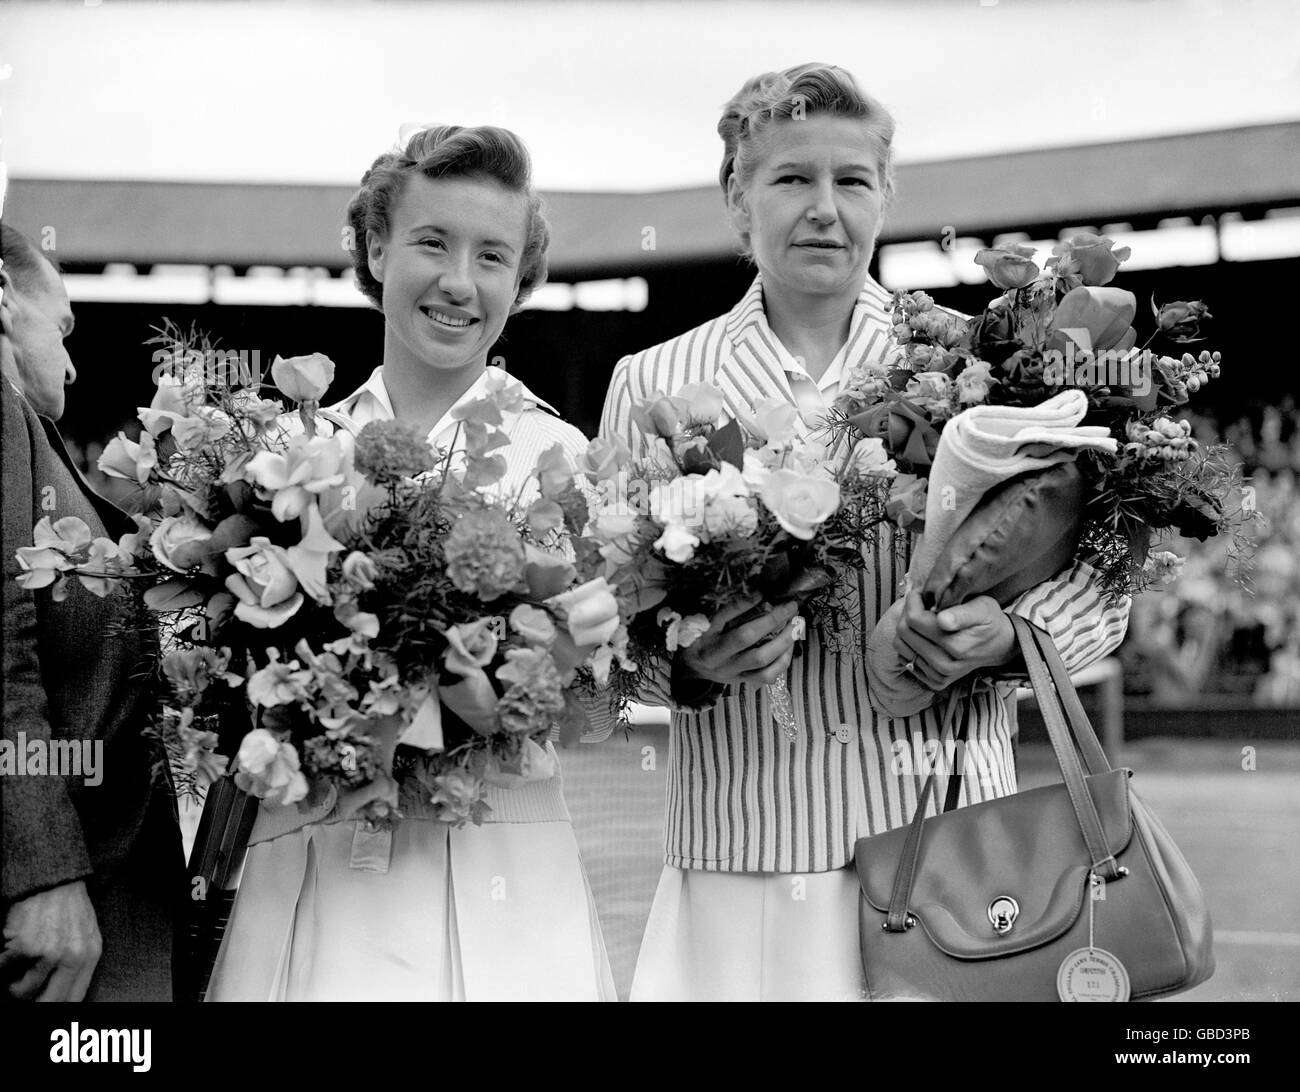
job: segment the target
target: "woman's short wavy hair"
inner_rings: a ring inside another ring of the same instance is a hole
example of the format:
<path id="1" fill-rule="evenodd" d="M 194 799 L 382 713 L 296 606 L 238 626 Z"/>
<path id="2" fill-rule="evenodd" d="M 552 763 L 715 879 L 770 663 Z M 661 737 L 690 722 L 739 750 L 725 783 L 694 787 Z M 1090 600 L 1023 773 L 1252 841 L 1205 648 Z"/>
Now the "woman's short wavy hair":
<path id="1" fill-rule="evenodd" d="M 725 195 L 731 175 L 735 174 L 742 188 L 748 185 L 763 144 L 763 136 L 777 121 L 817 114 L 861 119 L 880 140 L 882 159 L 878 166 L 884 204 L 889 205 L 894 193 L 893 137 L 896 123 L 887 109 L 860 88 L 852 74 L 838 67 L 819 63 L 806 63 L 777 72 L 769 72 L 750 78 L 725 106 L 717 128 L 725 147 L 718 179 Z"/>
<path id="2" fill-rule="evenodd" d="M 530 157 L 521 139 L 508 129 L 491 126 L 469 127 L 446 125 L 427 128 L 412 134 L 403 151 L 381 154 L 365 174 L 347 209 L 347 220 L 351 231 L 353 264 L 359 289 L 378 307 L 382 307 L 382 284 L 371 272 L 368 261 L 367 233 L 372 231 L 385 240 L 390 234 L 393 212 L 409 178 L 419 174 L 432 179 L 481 176 L 493 179 L 511 191 L 524 195 L 528 200 L 525 242 L 520 261 L 520 282 L 513 309 L 518 310 L 534 289 L 545 282 L 550 231 L 539 198 L 532 186 Z"/>

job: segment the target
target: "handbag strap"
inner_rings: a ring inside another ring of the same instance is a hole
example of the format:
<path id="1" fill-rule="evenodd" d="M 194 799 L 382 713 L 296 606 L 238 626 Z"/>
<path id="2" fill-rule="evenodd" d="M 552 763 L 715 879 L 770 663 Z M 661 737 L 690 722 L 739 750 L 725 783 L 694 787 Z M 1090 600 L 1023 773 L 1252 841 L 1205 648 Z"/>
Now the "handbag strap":
<path id="1" fill-rule="evenodd" d="M 1112 767 L 1097 737 L 1053 640 L 1046 632 L 1034 626 L 1029 626 L 1042 656 L 1048 668 L 1058 697 L 1064 709 L 1075 742 L 1083 756 L 1084 763 L 1091 775 L 1110 772 Z"/>
<path id="2" fill-rule="evenodd" d="M 886 927 L 891 932 L 901 931 L 907 927 L 907 912 L 921 845 L 921 833 L 927 804 L 934 785 L 936 773 L 931 772 L 918 794 L 916 810 L 906 838 L 892 892 Z M 955 809 L 960 790 L 960 773 L 957 768 L 958 746 L 954 746 L 954 769 L 950 771 L 944 811 Z M 962 687 L 954 687 L 950 693 L 938 737 L 940 744 L 961 703 Z M 969 718 L 963 718 L 955 736 L 955 744 L 964 743 L 968 729 Z"/>
<path id="3" fill-rule="evenodd" d="M 942 811 L 947 812 L 957 808 L 962 782 L 960 766 L 965 762 L 963 753 L 971 718 L 967 715 L 960 718 L 959 726 L 954 733 L 953 768 L 949 773 Z M 964 709 L 968 714 L 970 699 L 974 697 L 973 680 L 970 686 L 957 685 L 949 695 L 943 723 L 939 735 L 941 749 L 944 732 L 957 710 Z"/>
<path id="4" fill-rule="evenodd" d="M 1053 687 L 1034 627 L 1017 615 L 1009 614 L 1067 791 L 1083 839 L 1095 871 L 1110 881 L 1120 876 L 1118 864 L 1108 849 L 1099 815 L 1085 784 L 1083 768 L 1062 708 L 1063 694 L 1074 692 L 1066 674 L 1059 694 Z M 888 932 L 903 932 L 912 924 L 908 911 L 920 857 L 926 805 L 935 780 L 932 773 L 919 794 L 917 806 L 900 857 L 884 927 Z M 1084 716 L 1076 729 L 1082 738 L 1090 738 L 1101 749 Z M 945 714 L 945 728 L 956 710 L 955 692 Z M 951 797 L 953 784 L 950 780 L 949 791 Z"/>
<path id="5" fill-rule="evenodd" d="M 1020 616 L 1010 614 L 1019 641 L 1032 684 L 1066 788 L 1094 869 L 1107 880 L 1117 879 L 1120 874 L 1118 865 L 1108 848 L 1098 812 L 1084 781 L 1084 774 L 1075 740 L 1068 729 L 1062 705 L 1065 693 L 1075 693 L 1067 675 L 1062 679 L 1060 692 L 1055 691 L 1051 683 L 1039 641 L 1035 638 L 1033 626 Z M 1080 728 L 1081 734 L 1092 735 L 1085 718 Z M 1050 642 L 1050 637 L 1043 633 L 1043 639 Z"/>

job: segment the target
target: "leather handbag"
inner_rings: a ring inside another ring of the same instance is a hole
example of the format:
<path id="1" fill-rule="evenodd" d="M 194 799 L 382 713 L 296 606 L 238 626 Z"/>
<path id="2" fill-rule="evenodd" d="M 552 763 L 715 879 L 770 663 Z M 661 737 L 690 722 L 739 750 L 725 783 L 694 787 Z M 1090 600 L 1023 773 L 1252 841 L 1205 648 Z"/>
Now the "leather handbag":
<path id="1" fill-rule="evenodd" d="M 1130 788 L 1131 770 L 1110 767 L 1049 635 L 1012 614 L 1017 637 L 1064 782 L 956 809 L 961 767 L 950 776 L 944 811 L 925 817 L 936 774 L 925 781 L 911 825 L 858 840 L 855 851 L 860 897 L 861 957 L 871 998 L 991 1001 L 1144 999 L 1184 991 L 1208 979 L 1214 970 L 1211 922 L 1198 882 L 1167 832 Z M 951 700 L 944 730 L 966 702 Z M 965 747 L 951 752 L 958 764 Z"/>
<path id="2" fill-rule="evenodd" d="M 988 492 L 960 524 L 933 565 L 921 589 L 925 605 L 937 611 L 957 605 L 977 595 L 989 595 L 1004 605 L 1068 567 L 1075 555 L 1083 523 L 1085 485 L 1074 458 L 1046 469 L 1015 477 Z"/>

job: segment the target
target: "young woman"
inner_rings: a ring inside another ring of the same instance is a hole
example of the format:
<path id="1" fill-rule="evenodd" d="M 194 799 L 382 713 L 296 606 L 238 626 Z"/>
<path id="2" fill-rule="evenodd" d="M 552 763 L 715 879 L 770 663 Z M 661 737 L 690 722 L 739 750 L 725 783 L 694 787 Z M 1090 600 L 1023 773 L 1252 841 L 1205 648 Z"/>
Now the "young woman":
<path id="1" fill-rule="evenodd" d="M 857 932 L 858 887 L 851 865 L 855 840 L 910 821 L 921 781 L 899 773 L 898 751 L 939 737 L 941 712 L 933 707 L 904 719 L 889 719 L 871 709 L 865 666 L 865 637 L 896 598 L 907 564 L 883 535 L 856 587 L 862 646 L 831 645 L 811 626 L 802 655 L 792 659 L 794 607 L 771 608 L 758 620 L 727 627 L 750 603 L 721 611 L 707 635 L 678 656 L 670 679 L 659 679 L 646 700 L 672 706 L 666 859 L 640 955 L 631 997 L 637 999 L 855 999 L 864 995 Z M 823 415 L 853 368 L 881 361 L 888 347 L 888 294 L 867 272 L 891 194 L 893 118 L 845 72 L 829 65 L 808 64 L 751 78 L 727 106 L 718 127 L 725 147 L 720 179 L 732 223 L 759 274 L 732 311 L 672 340 L 621 360 L 613 373 L 601 433 L 623 438 L 641 458 L 647 441 L 630 420 L 633 404 L 698 381 L 721 387 L 732 417 L 764 398 L 785 398 L 810 419 Z M 981 598 L 935 617 L 913 596 L 898 632 L 920 679 L 937 692 L 975 671 L 991 677 L 1014 657 L 1012 625 L 994 599 Z M 1051 633 L 1071 671 L 1108 654 L 1124 636 L 1128 606 L 1107 606 L 1083 564 L 1028 592 L 1009 608 Z M 1006 687 L 984 686 L 960 713 L 970 719 L 970 753 L 994 759 L 962 783 L 962 804 L 1014 792 L 1016 788 Z M 785 674 L 793 696 L 800 731 L 790 742 L 771 718 L 764 685 Z"/>
<path id="2" fill-rule="evenodd" d="M 553 747 L 547 746 L 547 761 L 533 780 L 490 787 L 488 822 L 458 829 L 418 816 L 405 819 L 390 836 L 329 815 L 299 817 L 294 809 L 262 809 L 208 996 L 214 1000 L 248 999 L 615 1000 L 615 993 L 600 930 L 565 803 Z M 548 229 L 531 186 L 529 155 L 515 134 L 502 129 L 448 126 L 418 131 L 400 151 L 378 157 L 348 208 L 358 285 L 386 317 L 383 362 L 360 389 L 335 408 L 355 425 L 394 417 L 427 433 L 431 445 L 447 446 L 456 432 L 450 411 L 505 375 L 486 361 L 507 320 L 545 276 Z M 506 491 L 526 490 L 539 453 L 559 442 L 575 461 L 585 452 L 586 438 L 527 390 L 524 407 L 503 424 L 508 433 Z"/>

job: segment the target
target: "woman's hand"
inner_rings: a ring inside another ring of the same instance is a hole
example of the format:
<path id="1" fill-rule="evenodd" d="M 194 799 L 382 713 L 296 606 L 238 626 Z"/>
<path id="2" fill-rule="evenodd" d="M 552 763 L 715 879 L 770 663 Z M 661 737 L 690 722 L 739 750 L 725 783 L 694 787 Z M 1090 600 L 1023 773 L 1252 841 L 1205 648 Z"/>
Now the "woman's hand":
<path id="1" fill-rule="evenodd" d="M 1010 620 L 996 600 L 985 595 L 937 613 L 925 608 L 919 592 L 914 591 L 907 596 L 903 613 L 896 631 L 895 648 L 900 656 L 915 665 L 909 669 L 916 679 L 937 693 L 972 672 L 1006 664 L 1014 658 L 1016 651 L 1015 633 Z"/>
<path id="2" fill-rule="evenodd" d="M 712 618 L 710 628 L 690 646 L 678 652 L 679 662 L 690 675 L 724 685 L 739 682 L 760 685 L 771 683 L 786 672 L 791 661 L 795 640 L 794 620 L 799 607 L 794 601 L 777 606 L 767 605 L 761 614 L 734 627 L 730 624 L 763 602 L 756 597 L 737 602 L 721 610 Z"/>

